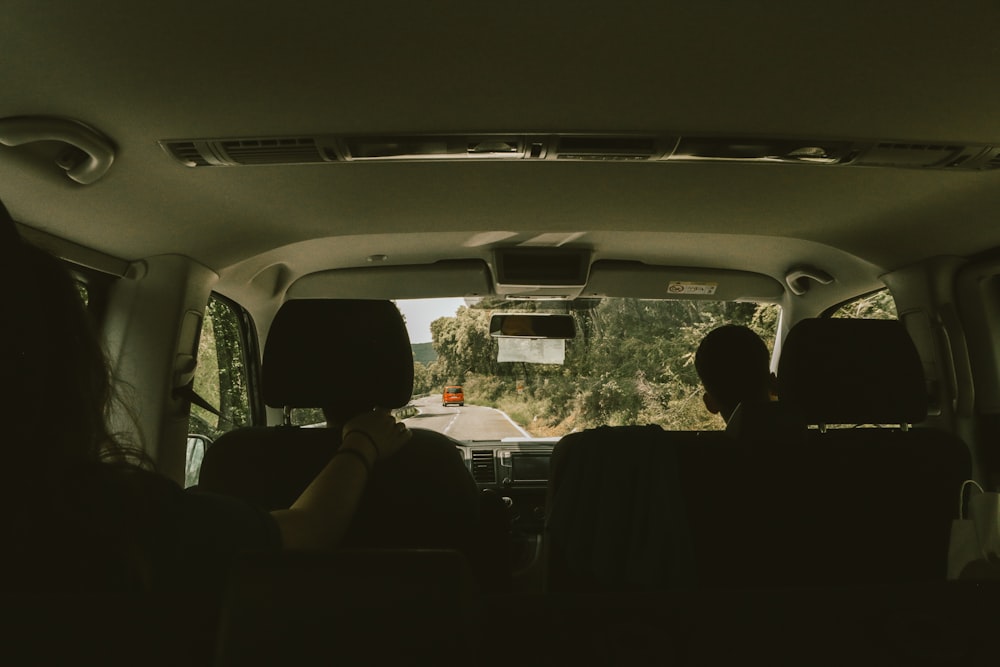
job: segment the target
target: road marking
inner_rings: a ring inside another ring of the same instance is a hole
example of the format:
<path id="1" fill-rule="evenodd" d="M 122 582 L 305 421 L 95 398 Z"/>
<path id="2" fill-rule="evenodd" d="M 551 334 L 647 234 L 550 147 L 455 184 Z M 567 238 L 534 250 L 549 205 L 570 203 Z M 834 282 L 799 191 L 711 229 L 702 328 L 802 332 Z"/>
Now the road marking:
<path id="1" fill-rule="evenodd" d="M 447 434 L 461 413 L 461 409 L 458 409 L 453 417 L 443 431 L 443 434 Z"/>
<path id="2" fill-rule="evenodd" d="M 504 412 L 495 408 L 491 408 L 503 416 L 513 426 L 521 433 L 524 438 L 532 438 L 532 436 L 516 423 Z"/>

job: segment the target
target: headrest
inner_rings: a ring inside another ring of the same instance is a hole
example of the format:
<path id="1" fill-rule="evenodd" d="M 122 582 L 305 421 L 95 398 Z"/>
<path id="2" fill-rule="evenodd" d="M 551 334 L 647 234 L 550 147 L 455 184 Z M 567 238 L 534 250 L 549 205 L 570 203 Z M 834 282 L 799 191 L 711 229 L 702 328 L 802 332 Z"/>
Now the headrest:
<path id="1" fill-rule="evenodd" d="M 779 397 L 782 403 L 799 414 L 810 424 L 909 424 L 922 421 L 927 415 L 927 397 L 921 361 L 913 342 L 901 322 L 893 320 L 862 320 L 822 318 L 802 320 L 793 327 L 783 343 L 778 372 Z"/>
<path id="2" fill-rule="evenodd" d="M 334 408 L 338 415 L 355 415 L 377 406 L 392 408 L 405 406 L 411 398 L 413 379 L 413 359 L 407 332 L 401 315 L 393 302 L 382 300 L 300 299 L 286 302 L 277 312 L 266 339 L 262 369 L 262 386 L 265 402 L 272 407 L 297 407 Z"/>

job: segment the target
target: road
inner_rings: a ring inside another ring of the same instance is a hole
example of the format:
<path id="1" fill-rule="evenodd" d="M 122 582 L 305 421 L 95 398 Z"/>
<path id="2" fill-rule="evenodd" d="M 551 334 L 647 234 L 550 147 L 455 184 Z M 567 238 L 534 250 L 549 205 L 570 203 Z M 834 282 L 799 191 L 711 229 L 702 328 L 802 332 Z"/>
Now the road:
<path id="1" fill-rule="evenodd" d="M 412 402 L 421 410 L 417 416 L 404 420 L 408 427 L 423 428 L 440 432 L 459 440 L 497 440 L 508 437 L 531 437 L 518 427 L 501 411 L 491 408 L 466 404 L 462 407 L 454 406 L 442 407 L 440 394 L 417 399 Z"/>

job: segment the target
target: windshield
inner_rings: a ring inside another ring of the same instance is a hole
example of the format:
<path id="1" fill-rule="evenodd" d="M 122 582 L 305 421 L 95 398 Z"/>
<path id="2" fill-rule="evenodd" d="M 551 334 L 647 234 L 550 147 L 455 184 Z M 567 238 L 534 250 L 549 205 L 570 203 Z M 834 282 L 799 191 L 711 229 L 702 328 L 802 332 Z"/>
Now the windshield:
<path id="1" fill-rule="evenodd" d="M 723 429 L 723 419 L 707 412 L 702 400 L 703 392 L 694 365 L 694 355 L 703 336 L 722 324 L 747 325 L 762 336 L 769 348 L 773 345 L 780 309 L 777 305 L 693 300 L 667 301 L 608 298 L 600 300 L 560 302 L 465 301 L 461 299 L 402 300 L 395 302 L 406 319 L 415 359 L 413 405 L 419 413 L 406 421 L 410 426 L 437 430 L 459 440 L 495 440 L 505 438 L 556 438 L 573 431 L 602 425 L 657 424 L 667 429 Z M 566 341 L 563 364 L 544 364 L 498 361 L 498 339 L 490 336 L 490 317 L 497 312 L 556 312 L 572 314 L 576 322 L 576 337 Z M 456 389 L 461 383 L 464 405 L 442 402 L 442 389 L 449 393 Z"/>

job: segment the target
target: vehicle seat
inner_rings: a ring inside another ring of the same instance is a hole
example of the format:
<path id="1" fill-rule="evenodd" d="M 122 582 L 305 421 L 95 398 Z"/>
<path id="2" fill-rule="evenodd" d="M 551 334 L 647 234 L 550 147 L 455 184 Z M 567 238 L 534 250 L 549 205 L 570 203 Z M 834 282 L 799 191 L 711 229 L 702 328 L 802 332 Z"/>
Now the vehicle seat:
<path id="1" fill-rule="evenodd" d="M 801 442 L 807 430 L 807 425 L 800 415 L 780 401 L 742 403 L 738 405 L 730 417 L 724 433 L 737 440 L 749 440 L 765 438 L 772 442 Z"/>
<path id="2" fill-rule="evenodd" d="M 855 493 L 842 493 L 844 503 L 849 505 L 856 537 L 855 545 L 846 544 L 840 553 L 849 573 L 853 564 L 858 578 L 880 574 L 897 582 L 940 580 L 945 574 L 951 522 L 955 515 L 955 492 L 971 474 L 971 455 L 965 444 L 952 433 L 929 427 L 910 427 L 927 419 L 928 390 L 919 353 L 901 321 L 822 319 L 801 320 L 789 333 L 779 365 L 779 394 L 788 406 L 817 427 L 810 440 L 827 450 L 839 452 L 843 478 L 835 466 L 819 468 L 819 483 L 856 485 Z M 853 425 L 897 425 L 890 427 L 822 429 L 832 424 Z"/>
<path id="3" fill-rule="evenodd" d="M 692 533 L 697 548 L 700 583 L 704 586 L 787 586 L 905 583 L 944 579 L 948 541 L 957 488 L 970 474 L 970 456 L 964 444 L 952 434 L 929 428 L 908 428 L 926 417 L 927 399 L 921 363 L 911 339 L 899 321 L 812 319 L 799 322 L 785 339 L 778 374 L 780 405 L 812 427 L 798 442 L 753 438 L 737 444 L 707 443 L 681 451 L 682 471 Z M 830 424 L 898 424 L 895 428 L 827 429 Z"/>
<path id="4" fill-rule="evenodd" d="M 358 414 L 377 405 L 396 409 L 407 404 L 412 392 L 413 365 L 411 348 L 401 315 L 390 301 L 310 299 L 287 301 L 276 314 L 265 345 L 262 374 L 264 400 L 272 407 L 336 407 L 343 414 Z M 398 454 L 376 466 L 344 542 L 344 547 L 456 548 L 478 561 L 485 557 L 479 549 L 485 527 L 480 524 L 479 492 L 452 439 L 432 431 L 413 429 L 413 438 Z M 268 510 L 288 508 L 326 464 L 340 444 L 340 429 L 285 426 L 241 428 L 221 436 L 205 453 L 197 490 L 237 496 Z"/>
<path id="5" fill-rule="evenodd" d="M 901 322 L 894 320 L 815 318 L 799 321 L 786 337 L 779 362 L 778 381 L 781 404 L 811 425 L 840 424 L 914 424 L 923 421 L 927 414 L 927 392 L 920 358 L 912 341 Z"/>
<path id="6" fill-rule="evenodd" d="M 566 435 L 554 446 L 548 490 L 545 544 L 546 589 L 550 592 L 575 591 L 622 591 L 659 590 L 693 585 L 693 559 L 679 483 L 675 448 L 659 425 L 642 426 L 602 427 Z"/>
<path id="7" fill-rule="evenodd" d="M 221 616 L 216 667 L 328 664 L 361 665 L 468 665 L 480 641 L 475 606 L 475 585 L 466 560 L 456 551 L 387 549 L 363 550 L 348 549 L 330 553 L 290 552 L 245 555 L 234 563 Z"/>

